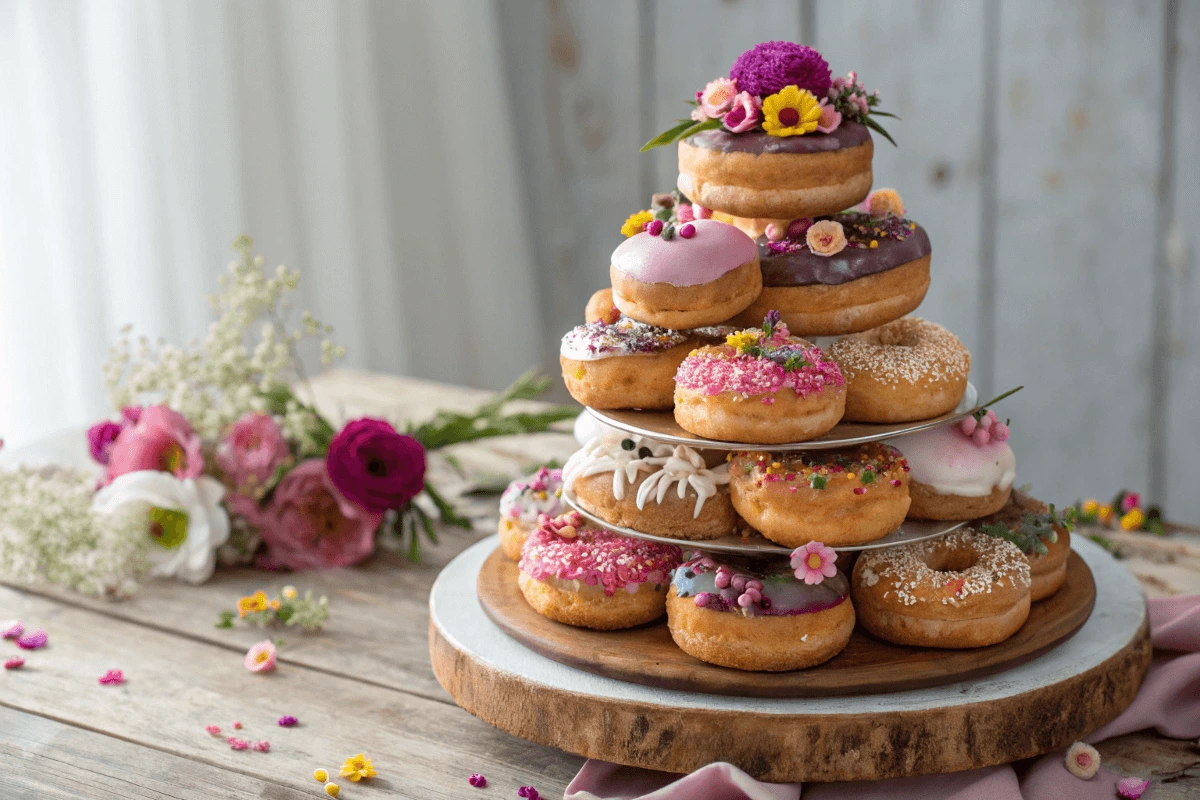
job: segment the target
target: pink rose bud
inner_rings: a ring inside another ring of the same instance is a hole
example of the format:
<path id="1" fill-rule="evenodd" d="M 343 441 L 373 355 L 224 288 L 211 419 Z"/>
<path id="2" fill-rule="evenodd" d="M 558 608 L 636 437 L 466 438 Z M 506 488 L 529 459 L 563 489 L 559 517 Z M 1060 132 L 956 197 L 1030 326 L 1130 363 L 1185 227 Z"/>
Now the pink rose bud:
<path id="1" fill-rule="evenodd" d="M 657 219 L 650 222 L 647 228 L 648 233 L 653 236 L 657 236 L 661 234 L 665 223 Z"/>
<path id="2" fill-rule="evenodd" d="M 695 214 L 693 208 L 690 204 L 681 203 L 676 211 L 677 222 L 683 223 L 692 222 L 695 218 Z"/>
<path id="3" fill-rule="evenodd" d="M 972 438 L 975 443 L 980 446 L 986 446 L 990 441 L 991 437 L 989 432 L 987 429 L 980 427 L 972 434 Z"/>
<path id="4" fill-rule="evenodd" d="M 970 436 L 974 433 L 978 425 L 977 421 L 973 415 L 969 415 L 960 421 L 960 428 L 965 435 Z"/>
<path id="5" fill-rule="evenodd" d="M 1007 425 L 1000 422 L 995 422 L 989 430 L 991 437 L 998 442 L 1005 442 L 1009 436 L 1009 429 Z"/>
<path id="6" fill-rule="evenodd" d="M 781 241 L 785 235 L 785 231 L 780 226 L 773 223 L 766 225 L 765 234 L 769 241 L 776 242 Z"/>
<path id="7" fill-rule="evenodd" d="M 712 218 L 713 213 L 711 209 L 698 204 L 693 204 L 693 211 L 697 219 L 708 219 Z"/>
<path id="8" fill-rule="evenodd" d="M 794 220 L 788 225 L 787 232 L 787 237 L 800 238 L 804 236 L 813 223 L 812 218 L 800 218 Z"/>
<path id="9" fill-rule="evenodd" d="M 687 239 L 694 238 L 696 231 L 695 227 L 692 223 L 688 223 L 681 226 L 678 231 L 680 237 Z"/>

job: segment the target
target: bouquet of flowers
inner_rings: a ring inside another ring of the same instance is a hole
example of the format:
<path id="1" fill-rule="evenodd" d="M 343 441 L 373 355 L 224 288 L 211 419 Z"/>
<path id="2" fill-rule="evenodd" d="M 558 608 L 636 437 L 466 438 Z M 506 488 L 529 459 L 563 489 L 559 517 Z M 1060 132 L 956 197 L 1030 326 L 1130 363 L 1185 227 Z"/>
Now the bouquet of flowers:
<path id="1" fill-rule="evenodd" d="M 578 409 L 560 406 L 537 412 L 507 413 L 509 401 L 535 398 L 551 383 L 530 373 L 471 414 L 440 412 L 429 422 L 400 431 L 384 419 L 365 418 L 348 421 L 339 431 L 293 388 L 307 383 L 298 349 L 315 342 L 326 366 L 346 352 L 329 338 L 333 330 L 304 311 L 298 329 L 288 328 L 289 296 L 298 286 L 300 275 L 282 266 L 268 274 L 261 256 L 251 256 L 251 239 L 242 236 L 233 244 L 239 255 L 220 278 L 220 292 L 210 299 L 217 315 L 203 340 L 187 348 L 140 339 L 134 346 L 126 328 L 103 370 L 115 417 L 98 422 L 88 430 L 89 451 L 104 475 L 84 490 L 79 475 L 52 478 L 71 481 L 72 491 L 56 491 L 46 476 L 26 470 L 0 476 L 0 498 L 39 493 L 43 501 L 38 514 L 0 510 L 0 573 L 20 580 L 48 580 L 99 593 L 122 594 L 132 591 L 142 573 L 200 583 L 208 579 L 218 563 L 257 563 L 262 567 L 298 570 L 355 565 L 374 552 L 378 535 L 408 537 L 407 555 L 418 560 L 421 534 L 436 542 L 434 519 L 468 529 L 471 525 L 426 479 L 427 451 L 489 436 L 544 431 L 555 422 L 573 417 Z"/>

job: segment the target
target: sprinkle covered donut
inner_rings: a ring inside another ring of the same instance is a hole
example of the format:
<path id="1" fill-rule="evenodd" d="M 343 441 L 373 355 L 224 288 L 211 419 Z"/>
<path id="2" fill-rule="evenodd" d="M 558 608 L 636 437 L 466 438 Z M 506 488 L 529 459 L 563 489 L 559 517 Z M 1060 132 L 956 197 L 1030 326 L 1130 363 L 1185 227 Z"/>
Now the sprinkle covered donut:
<path id="1" fill-rule="evenodd" d="M 1010 541 L 1024 553 L 1031 569 L 1031 600 L 1035 602 L 1052 596 L 1065 582 L 1067 557 L 1070 551 L 1070 519 L 1049 505 L 1022 491 L 1014 490 L 1005 506 L 996 513 L 974 521 L 972 526 L 984 533 Z"/>
<path id="2" fill-rule="evenodd" d="M 528 603 L 540 614 L 561 623 L 600 630 L 613 630 L 631 627 L 657 619 L 664 613 L 667 586 L 672 570 L 681 562 L 682 554 L 676 546 L 618 536 L 610 531 L 588 526 L 577 512 L 569 512 L 557 518 L 541 517 L 538 528 L 526 541 L 519 564 L 518 586 Z"/>
<path id="3" fill-rule="evenodd" d="M 677 226 L 657 220 L 650 222 L 645 230 L 630 236 L 613 252 L 610 270 L 613 303 L 625 316 L 649 324 L 677 330 L 722 323 L 744 309 L 758 297 L 762 287 L 757 248 L 752 240 L 732 225 L 707 218 Z"/>
<path id="4" fill-rule="evenodd" d="M 828 432 L 842 417 L 845 401 L 845 383 L 840 368 L 819 349 L 801 339 L 792 336 L 776 314 L 769 314 L 761 329 L 751 329 L 728 335 L 724 344 L 701 347 L 686 357 L 675 375 L 675 419 L 680 426 L 694 434 L 720 440 L 770 444 L 806 441 Z"/>
<path id="5" fill-rule="evenodd" d="M 841 651 L 849 641 L 855 622 L 855 611 L 848 599 L 848 580 L 832 566 L 837 554 L 827 548 L 818 548 L 811 555 L 819 564 L 815 568 L 803 565 L 801 574 L 817 573 L 808 583 L 782 562 L 763 568 L 740 562 L 719 563 L 709 556 L 698 556 L 676 570 L 667 599 L 668 623 L 672 637 L 680 648 L 701 661 L 743 670 L 776 671 L 799 669 L 823 663 Z"/>
<path id="6" fill-rule="evenodd" d="M 995 644 L 1009 637 L 1023 625 L 1030 611 L 1030 566 L 1021 550 L 1010 542 L 966 527 L 939 538 L 861 553 L 854 567 L 851 590 L 859 620 L 869 632 L 895 644 L 942 648 L 970 648 Z"/>
<path id="7" fill-rule="evenodd" d="M 785 546 L 798 547 L 816 539 L 834 547 L 865 544 L 891 533 L 901 525 L 910 506 L 908 467 L 899 450 L 879 442 L 850 449 L 786 453 L 738 452 L 730 464 L 731 494 L 734 508 L 752 526 L 770 540 Z"/>
<path id="8" fill-rule="evenodd" d="M 910 468 L 910 495 L 912 500 L 908 516 L 917 519 L 940 520 L 960 520 L 978 518 L 997 512 L 1007 503 L 1016 474 L 1015 456 L 1007 443 L 1008 426 L 996 420 L 994 412 L 981 410 L 957 423 L 940 426 L 890 441 L 904 454 Z"/>
<path id="9" fill-rule="evenodd" d="M 560 515 L 565 508 L 562 501 L 563 485 L 563 470 L 542 467 L 535 473 L 525 478 L 511 482 L 502 494 L 500 500 L 500 517 L 498 529 L 502 551 L 512 560 L 519 560 L 523 544 L 530 533 L 536 529 L 539 517 L 544 514 L 553 517 Z"/>
<path id="10" fill-rule="evenodd" d="M 729 489 L 729 466 L 721 455 L 712 457 L 712 467 L 700 452 L 683 445 L 669 445 L 634 435 L 610 434 L 595 438 L 570 458 L 563 469 L 565 492 L 588 512 L 612 524 L 651 534 L 688 540 L 710 539 L 729 534 L 735 530 L 736 520 Z"/>
<path id="11" fill-rule="evenodd" d="M 572 397 L 582 404 L 600 409 L 643 408 L 648 409 L 669 409 L 673 406 L 674 374 L 679 365 L 699 341 L 684 332 L 669 330 L 622 317 L 613 323 L 598 321 L 575 327 L 563 337 L 560 348 L 560 363 L 565 384 Z"/>
<path id="12" fill-rule="evenodd" d="M 965 392 L 970 365 L 970 354 L 957 337 L 941 326 L 916 317 L 905 317 L 865 332 L 840 338 L 829 348 L 829 355 L 841 366 L 847 382 L 846 420 L 860 422 L 891 423 L 925 420 L 950 412 L 959 404 Z"/>

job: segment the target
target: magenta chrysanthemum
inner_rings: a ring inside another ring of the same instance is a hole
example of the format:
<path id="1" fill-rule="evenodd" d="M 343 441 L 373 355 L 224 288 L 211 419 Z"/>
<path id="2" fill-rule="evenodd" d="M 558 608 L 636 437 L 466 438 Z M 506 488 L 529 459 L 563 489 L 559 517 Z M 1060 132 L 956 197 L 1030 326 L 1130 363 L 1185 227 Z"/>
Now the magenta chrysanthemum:
<path id="1" fill-rule="evenodd" d="M 739 56 L 730 69 L 729 76 L 736 80 L 739 90 L 761 98 L 777 93 L 787 85 L 796 85 L 799 89 L 811 91 L 818 98 L 826 96 L 831 86 L 831 72 L 828 64 L 815 49 L 790 42 L 771 41 L 759 44 Z"/>

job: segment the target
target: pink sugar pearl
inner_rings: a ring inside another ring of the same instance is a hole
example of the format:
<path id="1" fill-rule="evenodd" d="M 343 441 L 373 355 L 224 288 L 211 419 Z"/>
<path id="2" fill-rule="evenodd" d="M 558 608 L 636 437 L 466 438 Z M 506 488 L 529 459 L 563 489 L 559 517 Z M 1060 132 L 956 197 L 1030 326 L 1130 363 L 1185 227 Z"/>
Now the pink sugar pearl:
<path id="1" fill-rule="evenodd" d="M 652 236 L 657 236 L 661 234 L 664 226 L 662 221 L 657 219 L 650 222 L 646 230 Z"/>
<path id="2" fill-rule="evenodd" d="M 986 426 L 990 427 L 992 425 L 997 422 L 996 416 L 992 410 L 988 410 L 984 418 L 986 422 Z"/>
<path id="3" fill-rule="evenodd" d="M 1005 442 L 1009 436 L 1009 429 L 1006 424 L 999 422 L 995 422 L 989 430 L 991 437 L 998 442 Z"/>
<path id="4" fill-rule="evenodd" d="M 767 225 L 765 232 L 766 237 L 769 241 L 776 242 L 781 241 L 785 236 L 785 230 L 778 225 L 772 223 Z"/>
<path id="5" fill-rule="evenodd" d="M 679 234 L 681 238 L 687 239 L 694 238 L 696 231 L 695 226 L 690 223 L 682 225 L 679 229 Z"/>
<path id="6" fill-rule="evenodd" d="M 986 429 L 981 427 L 976 429 L 972 435 L 972 439 L 977 445 L 982 446 L 986 445 L 990 442 L 991 438 L 989 431 Z"/>
<path id="7" fill-rule="evenodd" d="M 970 436 L 973 434 L 977 426 L 977 422 L 974 416 L 969 415 L 961 420 L 960 427 L 965 435 Z"/>

